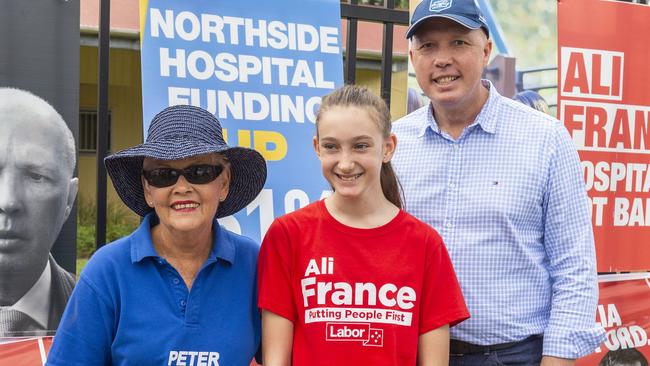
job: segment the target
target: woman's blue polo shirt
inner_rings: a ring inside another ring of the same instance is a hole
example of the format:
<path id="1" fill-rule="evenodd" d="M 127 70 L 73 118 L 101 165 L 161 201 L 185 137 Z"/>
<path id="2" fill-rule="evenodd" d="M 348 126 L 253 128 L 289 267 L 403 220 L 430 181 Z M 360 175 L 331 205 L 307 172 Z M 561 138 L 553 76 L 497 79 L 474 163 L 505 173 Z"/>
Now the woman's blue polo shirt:
<path id="1" fill-rule="evenodd" d="M 49 355 L 47 365 L 151 365 L 186 366 L 249 365 L 260 343 L 260 315 L 257 308 L 256 265 L 259 245 L 250 239 L 227 231 L 214 222 L 215 238 L 209 257 L 198 273 L 189 292 L 178 272 L 164 259 L 155 252 L 151 238 L 150 227 L 152 220 L 158 219 L 150 213 L 132 234 L 103 247 L 94 254 L 83 271 L 64 312 Z"/>

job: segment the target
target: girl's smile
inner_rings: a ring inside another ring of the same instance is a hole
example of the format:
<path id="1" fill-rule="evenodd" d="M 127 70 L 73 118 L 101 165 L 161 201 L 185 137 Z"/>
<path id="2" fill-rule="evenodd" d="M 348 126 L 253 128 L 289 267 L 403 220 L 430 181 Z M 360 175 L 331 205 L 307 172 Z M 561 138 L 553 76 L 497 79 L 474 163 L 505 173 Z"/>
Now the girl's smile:
<path id="1" fill-rule="evenodd" d="M 355 106 L 336 106 L 324 113 L 318 123 L 318 135 L 314 141 L 314 146 L 321 163 L 323 174 L 339 197 L 344 198 L 372 202 L 374 197 L 379 197 L 383 196 L 380 179 L 380 174 L 383 163 L 389 160 L 395 147 L 394 141 L 390 138 L 385 138 L 377 122 L 366 108 Z"/>

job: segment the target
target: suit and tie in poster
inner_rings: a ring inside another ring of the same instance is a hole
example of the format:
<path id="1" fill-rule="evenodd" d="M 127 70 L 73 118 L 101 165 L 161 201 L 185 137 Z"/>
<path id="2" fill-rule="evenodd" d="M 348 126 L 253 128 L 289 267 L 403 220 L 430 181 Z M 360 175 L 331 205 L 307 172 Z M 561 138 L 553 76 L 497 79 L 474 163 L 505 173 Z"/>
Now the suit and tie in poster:
<path id="1" fill-rule="evenodd" d="M 6 344 L 11 338 L 50 335 L 54 334 L 73 286 L 76 254 L 76 211 L 74 205 L 78 184 L 75 174 L 76 155 L 75 140 L 78 118 L 79 64 L 79 2 L 29 1 L 10 0 L 2 3 L 0 16 L 0 82 L 0 342 Z M 0 347 L 0 360 L 4 356 Z"/>

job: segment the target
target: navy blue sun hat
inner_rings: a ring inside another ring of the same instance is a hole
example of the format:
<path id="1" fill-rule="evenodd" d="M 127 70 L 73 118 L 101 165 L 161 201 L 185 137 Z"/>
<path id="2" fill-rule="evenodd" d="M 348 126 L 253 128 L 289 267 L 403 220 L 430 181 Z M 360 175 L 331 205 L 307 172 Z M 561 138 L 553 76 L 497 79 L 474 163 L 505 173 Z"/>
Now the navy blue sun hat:
<path id="1" fill-rule="evenodd" d="M 218 153 L 226 157 L 230 164 L 230 183 L 229 192 L 225 200 L 219 204 L 216 217 L 220 218 L 234 214 L 254 200 L 265 184 L 267 173 L 266 163 L 261 154 L 252 149 L 228 146 L 223 138 L 221 124 L 213 114 L 203 109 L 194 106 L 178 105 L 165 108 L 153 118 L 149 127 L 146 142 L 137 146 L 120 151 L 105 158 L 104 162 L 108 173 L 119 196 L 126 205 L 140 216 L 144 216 L 153 210 L 145 200 L 141 179 L 143 162 L 146 157 L 163 160 L 178 160 L 210 153 Z"/>
<path id="2" fill-rule="evenodd" d="M 411 38 L 417 30 L 417 28 L 428 20 L 436 17 L 440 17 L 450 19 L 470 29 L 476 29 L 483 28 L 489 38 L 489 28 L 476 0 L 422 0 L 416 8 L 411 19 L 411 22 L 406 34 L 406 38 Z"/>

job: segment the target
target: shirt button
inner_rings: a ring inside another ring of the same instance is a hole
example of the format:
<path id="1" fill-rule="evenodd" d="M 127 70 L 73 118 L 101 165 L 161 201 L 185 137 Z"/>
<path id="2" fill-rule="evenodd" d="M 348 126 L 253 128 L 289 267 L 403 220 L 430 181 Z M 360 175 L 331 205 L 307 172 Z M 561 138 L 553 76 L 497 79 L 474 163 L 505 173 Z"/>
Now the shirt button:
<path id="1" fill-rule="evenodd" d="M 175 283 L 176 285 L 180 283 L 180 280 L 178 278 L 174 278 L 173 281 L 174 285 Z"/>
<path id="2" fill-rule="evenodd" d="M 451 228 L 452 226 L 453 225 L 449 222 L 448 222 L 444 225 L 448 228 Z"/>
<path id="3" fill-rule="evenodd" d="M 455 144 L 453 145 L 455 150 L 457 150 L 461 147 L 457 144 Z"/>
<path id="4" fill-rule="evenodd" d="M 455 183 L 451 182 L 450 184 L 449 182 L 449 187 L 454 188 L 455 187 Z"/>
<path id="5" fill-rule="evenodd" d="M 185 300 L 181 300 L 180 303 L 180 305 L 181 307 L 185 307 L 186 303 L 186 302 Z"/>

